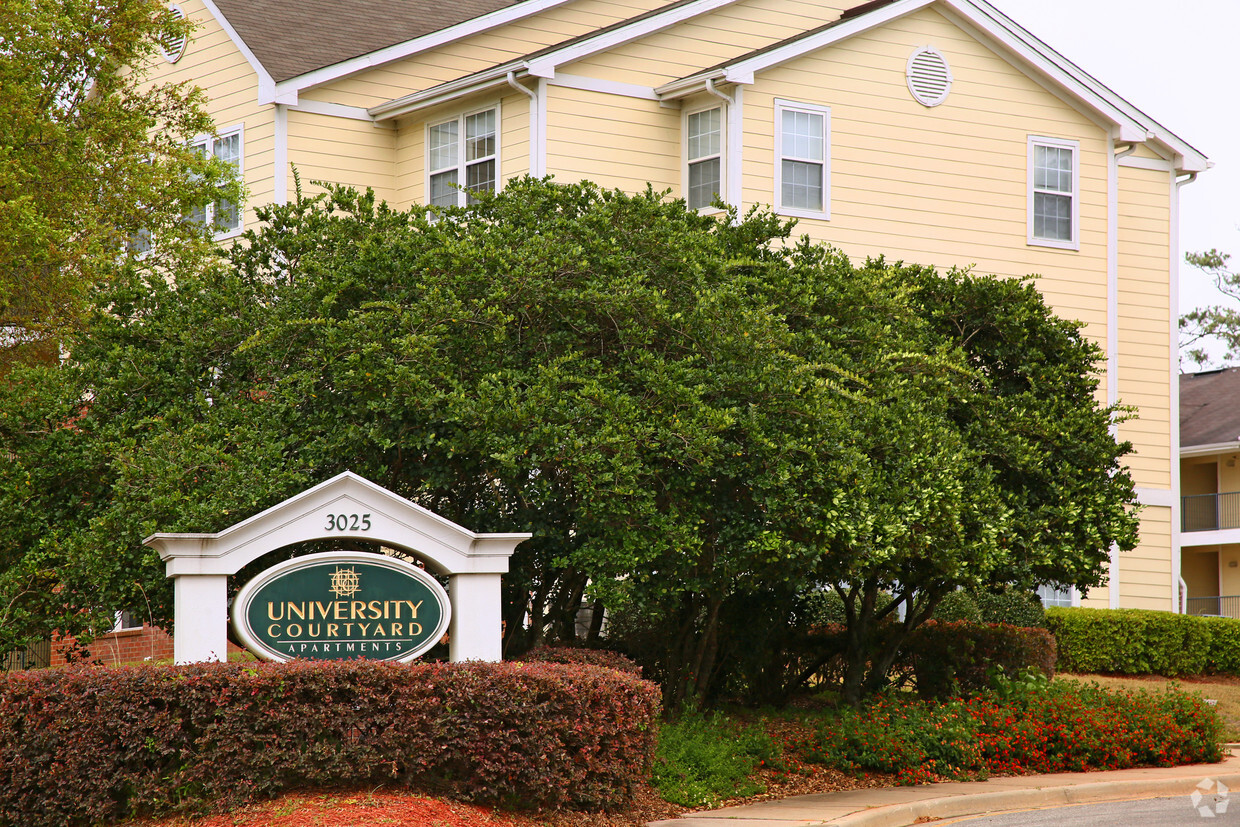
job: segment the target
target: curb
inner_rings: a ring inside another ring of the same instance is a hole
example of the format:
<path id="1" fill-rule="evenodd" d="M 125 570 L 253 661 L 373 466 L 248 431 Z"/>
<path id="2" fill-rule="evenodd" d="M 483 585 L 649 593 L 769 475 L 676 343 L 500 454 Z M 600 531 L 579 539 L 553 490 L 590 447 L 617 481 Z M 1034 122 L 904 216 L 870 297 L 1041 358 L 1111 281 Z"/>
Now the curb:
<path id="1" fill-rule="evenodd" d="M 992 793 L 947 796 L 915 802 L 877 807 L 832 820 L 817 823 L 841 827 L 907 827 L 924 818 L 947 818 L 1026 808 L 1063 806 L 1140 798 L 1154 798 L 1192 795 L 1201 779 L 1178 779 L 1111 781 L 1041 789 L 1000 791 Z M 1208 777 L 1233 789 L 1240 788 L 1240 772 Z"/>

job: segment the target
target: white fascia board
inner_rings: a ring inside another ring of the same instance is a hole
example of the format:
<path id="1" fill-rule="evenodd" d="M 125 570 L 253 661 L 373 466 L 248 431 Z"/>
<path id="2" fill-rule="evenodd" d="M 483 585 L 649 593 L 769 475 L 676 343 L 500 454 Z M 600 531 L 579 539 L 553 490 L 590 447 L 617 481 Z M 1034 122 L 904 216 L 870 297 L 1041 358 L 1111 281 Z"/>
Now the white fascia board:
<path id="1" fill-rule="evenodd" d="M 295 99 L 299 92 L 408 57 L 521 19 L 564 4 L 574 0 L 526 0 L 512 6 L 486 14 L 441 30 L 282 81 L 275 85 L 276 95 L 291 95 Z"/>
<path id="2" fill-rule="evenodd" d="M 1184 156 L 1183 172 L 1201 171 L 1207 168 L 1208 161 L 1203 155 L 1182 140 L 1169 133 L 1106 86 L 1083 71 L 1043 42 L 998 11 L 985 0 L 935 0 L 966 20 L 1021 58 L 1029 67 L 1051 79 L 1118 127 L 1117 140 L 1139 142 L 1155 141 Z"/>
<path id="3" fill-rule="evenodd" d="M 554 78 L 557 67 L 658 32 L 702 14 L 733 4 L 739 0 L 698 0 L 665 12 L 654 15 L 548 53 L 529 62 L 529 74 L 537 77 Z"/>
<path id="4" fill-rule="evenodd" d="M 287 101 L 276 101 L 276 85 L 271 75 L 259 61 L 256 56 L 241 37 L 212 0 L 203 0 L 203 4 L 207 10 L 226 33 L 233 44 L 239 50 L 256 73 L 258 78 L 258 100 L 260 104 L 283 103 Z M 291 102 L 296 103 L 295 99 Z"/>
<path id="5" fill-rule="evenodd" d="M 1200 445 L 1181 446 L 1179 453 L 1180 458 L 1189 458 L 1228 453 L 1240 453 L 1240 435 L 1238 441 Z"/>
<path id="6" fill-rule="evenodd" d="M 470 76 L 446 83 L 397 99 L 376 105 L 367 110 L 367 114 L 377 122 L 389 121 L 417 111 L 439 105 L 461 97 L 507 85 L 509 72 L 524 76 L 524 65 L 518 62 L 504 65 L 477 75 Z"/>

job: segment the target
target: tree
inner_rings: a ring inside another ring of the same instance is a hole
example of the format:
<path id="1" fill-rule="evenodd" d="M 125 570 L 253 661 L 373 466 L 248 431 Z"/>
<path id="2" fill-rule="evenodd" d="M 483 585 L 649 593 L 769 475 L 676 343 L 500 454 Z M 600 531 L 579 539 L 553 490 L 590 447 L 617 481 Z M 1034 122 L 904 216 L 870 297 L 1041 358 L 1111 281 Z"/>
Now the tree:
<path id="1" fill-rule="evenodd" d="M 717 693 L 741 606 L 772 603 L 815 586 L 839 589 L 850 609 L 850 701 L 881 686 L 892 641 L 875 633 L 886 610 L 875 596 L 894 589 L 912 630 L 956 586 L 1016 580 L 1095 584 L 1112 542 L 1132 546 L 1131 486 L 1089 373 L 1098 352 L 1050 313 L 1029 285 L 872 261 L 858 268 L 835 250 L 786 242 L 790 228 L 765 211 L 717 222 L 651 192 L 636 196 L 524 179 L 466 209 L 394 211 L 347 190 L 262 211 L 267 226 L 230 250 L 228 263 L 187 272 L 174 284 L 131 268 L 106 291 L 66 365 L 23 368 L 0 394 L 0 447 L 16 458 L 0 472 L 0 595 L 9 609 L 8 630 L 90 629 L 120 606 L 148 606 L 158 622 L 170 618 L 170 591 L 159 562 L 139 541 L 153 531 L 216 531 L 344 469 L 353 470 L 476 531 L 532 531 L 505 580 L 506 651 L 515 655 L 545 639 L 571 641 L 583 595 L 658 625 L 659 671 L 669 709 Z"/>
<path id="2" fill-rule="evenodd" d="M 1240 359 L 1240 312 L 1233 306 L 1214 305 L 1195 309 L 1184 315 L 1179 319 L 1180 343 L 1183 357 L 1200 367 L 1205 367 L 1211 360 L 1210 353 L 1202 345 L 1204 341 L 1216 340 L 1225 346 L 1224 361 L 1234 361 Z M 1229 255 L 1214 249 L 1201 253 L 1187 253 L 1185 258 L 1188 263 L 1200 269 L 1212 277 L 1218 290 L 1232 300 L 1240 299 L 1240 273 L 1232 272 L 1228 269 Z"/>
<path id="3" fill-rule="evenodd" d="M 235 199 L 239 194 L 225 167 L 189 148 L 189 139 L 212 128 L 199 91 L 177 86 L 148 84 L 144 68 L 167 40 L 189 35 L 189 24 L 171 15 L 159 0 L 8 0 L 0 6 L 0 123 L 4 124 L 0 149 L 0 334 L 0 345 L 50 337 L 77 320 L 89 288 L 110 278 L 123 260 L 136 255 L 139 239 L 156 238 L 157 248 L 143 257 L 143 267 L 170 270 L 192 249 L 201 252 L 209 242 L 202 228 L 182 218 L 193 207 L 215 199 L 222 188 Z"/>

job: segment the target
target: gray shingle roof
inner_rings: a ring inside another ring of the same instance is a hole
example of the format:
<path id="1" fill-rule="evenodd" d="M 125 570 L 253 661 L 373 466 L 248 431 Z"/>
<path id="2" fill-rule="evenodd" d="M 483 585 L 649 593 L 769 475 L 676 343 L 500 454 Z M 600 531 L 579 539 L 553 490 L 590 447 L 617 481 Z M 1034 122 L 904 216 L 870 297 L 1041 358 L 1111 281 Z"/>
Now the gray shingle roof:
<path id="1" fill-rule="evenodd" d="M 1235 443 L 1240 447 L 1240 367 L 1192 374 L 1183 374 L 1179 377 L 1180 393 L 1180 435 L 1182 448 L 1223 443 Z"/>
<path id="2" fill-rule="evenodd" d="M 216 5 L 259 61 L 278 82 L 431 33 L 518 4 L 524 0 L 454 0 L 450 2 L 423 0 L 216 0 Z"/>

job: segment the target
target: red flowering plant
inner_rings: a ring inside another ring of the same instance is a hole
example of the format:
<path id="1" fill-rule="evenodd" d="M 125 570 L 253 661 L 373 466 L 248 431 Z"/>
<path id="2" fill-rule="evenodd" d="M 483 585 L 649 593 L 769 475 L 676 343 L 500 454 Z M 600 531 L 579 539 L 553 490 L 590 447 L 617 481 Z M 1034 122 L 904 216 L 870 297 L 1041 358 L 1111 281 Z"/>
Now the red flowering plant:
<path id="1" fill-rule="evenodd" d="M 916 783 L 941 779 L 985 778 L 990 775 L 1099 770 L 1219 761 L 1222 757 L 1220 720 L 1200 698 L 1172 689 L 1159 693 L 1110 692 L 1094 684 L 1036 682 L 967 699 L 933 704 L 893 692 L 862 710 L 845 712 L 841 717 L 823 725 L 803 749 L 803 758 L 857 773 L 869 771 L 894 774 L 900 783 Z"/>

